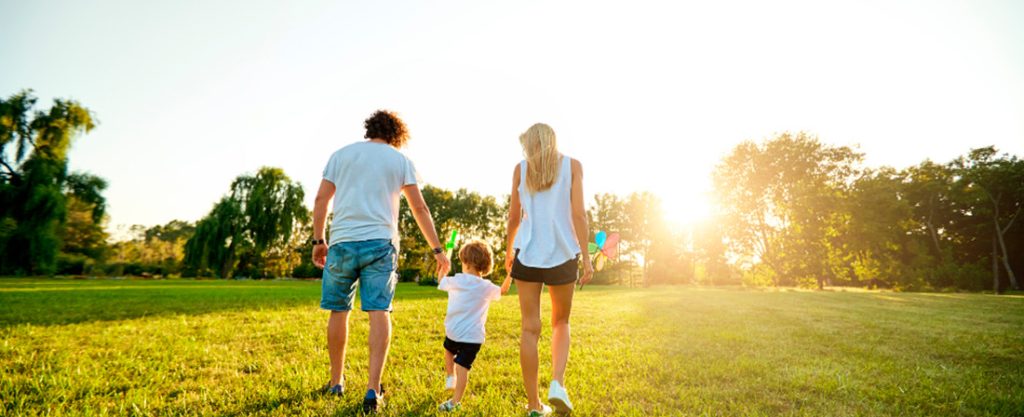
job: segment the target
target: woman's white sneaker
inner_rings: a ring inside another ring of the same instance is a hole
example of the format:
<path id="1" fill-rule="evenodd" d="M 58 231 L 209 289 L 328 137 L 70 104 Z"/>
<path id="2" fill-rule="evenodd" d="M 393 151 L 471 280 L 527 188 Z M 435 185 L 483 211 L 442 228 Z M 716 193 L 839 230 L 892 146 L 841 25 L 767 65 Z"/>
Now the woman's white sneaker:
<path id="1" fill-rule="evenodd" d="M 549 386 L 548 399 L 549 403 L 551 403 L 556 413 L 561 414 L 567 414 L 572 412 L 573 407 L 568 397 L 568 394 L 565 388 L 557 381 L 553 380 Z"/>
<path id="2" fill-rule="evenodd" d="M 454 375 L 448 375 L 445 380 L 445 389 L 448 390 L 453 390 L 455 387 L 456 380 Z"/>

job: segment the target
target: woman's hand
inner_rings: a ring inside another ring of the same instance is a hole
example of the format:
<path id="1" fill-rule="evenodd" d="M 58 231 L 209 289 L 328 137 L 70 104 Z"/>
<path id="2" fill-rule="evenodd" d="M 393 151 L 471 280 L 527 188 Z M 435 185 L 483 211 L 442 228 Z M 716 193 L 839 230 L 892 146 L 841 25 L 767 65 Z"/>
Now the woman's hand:
<path id="1" fill-rule="evenodd" d="M 327 244 L 318 244 L 313 246 L 312 255 L 312 263 L 318 268 L 322 269 L 325 267 L 325 263 L 328 250 Z"/>
<path id="2" fill-rule="evenodd" d="M 514 253 L 511 249 L 506 253 L 505 260 L 505 269 L 506 273 L 510 273 L 511 272 L 514 260 Z"/>
<path id="3" fill-rule="evenodd" d="M 585 259 L 583 263 L 583 273 L 580 279 L 580 283 L 584 285 L 590 282 L 593 277 L 594 272 L 594 268 L 590 260 L 591 259 Z"/>
<path id="4" fill-rule="evenodd" d="M 512 279 L 511 275 L 507 275 L 501 286 L 501 295 L 505 295 L 509 292 L 512 281 Z"/>
<path id="5" fill-rule="evenodd" d="M 439 280 L 447 275 L 451 267 L 451 263 L 446 254 L 442 253 L 438 254 L 434 254 L 436 262 L 437 260 L 436 276 Z"/>

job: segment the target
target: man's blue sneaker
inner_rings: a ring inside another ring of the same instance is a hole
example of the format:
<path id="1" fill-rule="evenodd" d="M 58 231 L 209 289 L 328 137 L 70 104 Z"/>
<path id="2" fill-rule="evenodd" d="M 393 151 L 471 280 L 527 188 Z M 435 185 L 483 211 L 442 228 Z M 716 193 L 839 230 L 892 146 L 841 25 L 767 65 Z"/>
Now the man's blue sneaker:
<path id="1" fill-rule="evenodd" d="M 364 398 L 363 403 L 363 412 L 366 413 L 375 412 L 380 408 L 384 406 L 383 394 L 384 394 L 383 386 L 381 386 L 381 391 L 379 394 L 373 390 L 368 390 Z"/>
<path id="2" fill-rule="evenodd" d="M 321 392 L 328 395 L 341 396 L 344 394 L 344 386 L 340 383 L 332 386 L 329 381 L 326 385 L 321 388 Z"/>

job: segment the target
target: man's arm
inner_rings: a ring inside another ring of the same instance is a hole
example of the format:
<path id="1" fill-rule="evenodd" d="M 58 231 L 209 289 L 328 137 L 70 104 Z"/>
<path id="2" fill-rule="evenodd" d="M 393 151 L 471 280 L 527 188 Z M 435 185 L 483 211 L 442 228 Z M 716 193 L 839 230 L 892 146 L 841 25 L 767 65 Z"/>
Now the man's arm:
<path id="1" fill-rule="evenodd" d="M 437 234 L 429 208 L 423 198 L 419 187 L 415 184 L 403 186 L 402 190 L 409 205 L 412 213 L 422 234 L 432 249 L 442 248 L 442 245 Z M 435 260 L 438 262 L 436 273 L 438 278 L 446 276 L 450 269 L 450 261 L 444 253 L 434 253 Z"/>
<path id="2" fill-rule="evenodd" d="M 336 190 L 335 184 L 325 179 L 322 179 L 315 201 L 313 213 L 313 240 L 322 240 L 325 236 L 325 227 L 327 212 L 327 207 Z M 312 261 L 315 266 L 322 269 L 325 265 L 327 252 L 327 246 L 324 242 L 323 244 L 314 245 L 312 257 Z"/>

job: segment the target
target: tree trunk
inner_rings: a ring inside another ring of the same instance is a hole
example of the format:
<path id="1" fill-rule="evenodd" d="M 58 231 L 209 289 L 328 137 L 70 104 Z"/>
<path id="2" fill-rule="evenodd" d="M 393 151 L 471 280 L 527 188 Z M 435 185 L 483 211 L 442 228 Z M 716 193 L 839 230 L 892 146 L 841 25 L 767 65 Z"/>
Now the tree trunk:
<path id="1" fill-rule="evenodd" d="M 995 219 L 995 230 L 1002 253 L 1002 259 L 1010 281 L 1010 288 L 1014 290 L 1019 290 L 1020 288 L 1018 284 L 1014 273 L 1009 262 L 1009 256 L 1003 236 L 1003 231 L 999 228 L 998 219 Z"/>
<path id="2" fill-rule="evenodd" d="M 934 226 L 932 220 L 934 209 L 934 195 L 929 201 L 929 213 L 926 221 L 926 225 L 931 237 L 934 246 L 936 251 L 936 255 L 942 257 L 942 251 L 939 242 L 938 236 Z"/>
<path id="3" fill-rule="evenodd" d="M 994 294 L 1000 294 L 999 281 L 999 274 L 998 257 L 997 240 L 994 235 L 992 238 L 992 262 L 993 282 Z"/>

